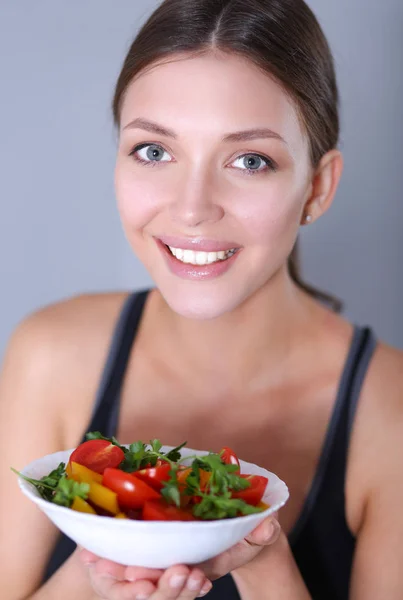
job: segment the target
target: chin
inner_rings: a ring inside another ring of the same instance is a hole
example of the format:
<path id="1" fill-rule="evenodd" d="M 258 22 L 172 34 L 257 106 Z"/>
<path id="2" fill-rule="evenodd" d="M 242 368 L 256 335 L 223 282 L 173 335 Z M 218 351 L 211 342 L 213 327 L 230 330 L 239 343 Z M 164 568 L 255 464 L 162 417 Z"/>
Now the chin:
<path id="1" fill-rule="evenodd" d="M 162 286 L 158 288 L 168 306 L 177 314 L 185 318 L 201 321 L 213 320 L 231 312 L 243 303 L 247 296 L 247 294 L 238 293 L 232 288 L 227 285 L 212 285 L 206 282 L 184 282 L 172 287 L 168 287 Z"/>

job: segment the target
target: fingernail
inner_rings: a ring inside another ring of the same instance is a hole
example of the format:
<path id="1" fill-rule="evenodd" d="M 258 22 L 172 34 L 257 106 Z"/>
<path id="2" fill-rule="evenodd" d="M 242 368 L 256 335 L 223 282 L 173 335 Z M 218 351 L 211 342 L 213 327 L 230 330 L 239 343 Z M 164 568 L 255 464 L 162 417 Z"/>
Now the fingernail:
<path id="1" fill-rule="evenodd" d="M 213 587 L 211 582 L 206 582 L 202 588 L 198 597 L 203 597 L 208 593 L 211 591 L 212 587 Z"/>
<path id="2" fill-rule="evenodd" d="M 187 583 L 187 588 L 192 591 L 194 591 L 199 590 L 199 589 L 201 585 L 201 580 L 199 579 L 194 579 L 190 578 Z"/>
<path id="3" fill-rule="evenodd" d="M 188 576 L 184 575 L 173 575 L 170 580 L 170 587 L 175 588 L 182 588 Z"/>
<path id="4" fill-rule="evenodd" d="M 150 595 L 140 594 L 135 597 L 135 600 L 148 600 L 150 597 Z"/>
<path id="5" fill-rule="evenodd" d="M 274 526 L 273 522 L 269 522 L 265 524 L 263 532 L 263 537 L 265 542 L 267 542 L 271 539 L 274 532 Z"/>

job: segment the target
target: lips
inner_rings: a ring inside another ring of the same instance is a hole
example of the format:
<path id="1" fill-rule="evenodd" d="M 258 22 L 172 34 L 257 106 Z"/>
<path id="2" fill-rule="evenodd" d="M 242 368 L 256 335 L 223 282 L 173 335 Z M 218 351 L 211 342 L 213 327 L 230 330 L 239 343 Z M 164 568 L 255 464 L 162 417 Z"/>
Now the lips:
<path id="1" fill-rule="evenodd" d="M 171 273 L 182 279 L 186 279 L 196 281 L 211 280 L 219 277 L 227 273 L 238 258 L 240 251 L 235 252 L 232 256 L 224 260 L 220 260 L 211 264 L 198 265 L 181 262 L 174 256 L 166 243 L 160 238 L 155 240 Z M 183 247 L 183 239 L 163 237 L 163 239 L 179 245 L 178 240 L 181 245 L 183 250 L 190 250 L 202 252 L 218 252 L 223 250 L 222 243 L 214 242 L 207 240 L 196 240 L 201 243 L 189 244 L 189 240 L 187 240 L 187 247 Z M 234 245 L 228 243 L 229 249 L 234 248 Z M 212 244 L 214 248 L 219 248 L 219 250 L 211 250 Z M 201 249 L 206 247 L 210 250 Z"/>
<path id="2" fill-rule="evenodd" d="M 192 238 L 187 238 L 172 236 L 164 236 L 166 235 L 155 238 L 167 246 L 175 248 L 179 248 L 185 250 L 190 250 L 206 252 L 213 252 L 228 251 L 234 249 L 240 249 L 240 245 L 236 242 L 232 241 L 218 241 L 200 237 Z"/>

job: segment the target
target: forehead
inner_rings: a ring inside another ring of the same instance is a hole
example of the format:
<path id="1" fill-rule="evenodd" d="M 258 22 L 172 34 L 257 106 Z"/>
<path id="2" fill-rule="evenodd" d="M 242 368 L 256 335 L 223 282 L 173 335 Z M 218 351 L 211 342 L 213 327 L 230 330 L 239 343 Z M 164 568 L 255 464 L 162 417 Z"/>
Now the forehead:
<path id="1" fill-rule="evenodd" d="M 275 130 L 292 146 L 305 137 L 295 106 L 289 96 L 276 81 L 245 58 L 234 55 L 215 52 L 196 56 L 184 56 L 170 57 L 169 61 L 162 62 L 139 74 L 129 86 L 122 106 L 121 121 L 122 128 L 135 117 L 149 118 L 174 129 L 180 134 L 189 132 L 220 133 L 251 127 L 264 126 Z"/>

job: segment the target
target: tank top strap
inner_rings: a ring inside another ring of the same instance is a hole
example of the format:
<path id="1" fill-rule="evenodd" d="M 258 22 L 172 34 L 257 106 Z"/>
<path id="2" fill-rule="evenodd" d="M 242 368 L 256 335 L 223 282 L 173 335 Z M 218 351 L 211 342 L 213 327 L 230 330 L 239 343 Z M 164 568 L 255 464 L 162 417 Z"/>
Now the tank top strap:
<path id="1" fill-rule="evenodd" d="M 350 439 L 358 403 L 364 382 L 369 366 L 371 360 L 377 345 L 377 341 L 373 332 L 370 328 L 366 327 L 359 330 L 359 343 L 357 343 L 357 349 L 351 369 L 351 373 L 350 378 L 346 376 L 345 384 L 345 389 L 341 389 L 341 395 L 347 397 L 347 429 L 348 443 Z"/>
<path id="2" fill-rule="evenodd" d="M 312 484 L 300 516 L 289 537 L 290 543 L 294 544 L 302 533 L 313 512 L 317 515 L 316 505 L 320 503 L 324 492 L 333 490 L 334 494 L 340 496 L 340 508 L 344 512 L 344 490 L 350 437 L 362 388 L 367 371 L 377 343 L 373 332 L 367 327 L 355 327 L 352 340 L 340 381 L 337 395 L 332 414 L 327 430 L 318 465 Z M 326 510 L 326 506 L 322 504 L 320 509 L 321 513 Z"/>
<path id="3" fill-rule="evenodd" d="M 118 423 L 121 390 L 131 351 L 141 318 L 149 290 L 131 293 L 125 300 L 114 330 L 110 347 L 98 390 L 89 426 L 86 431 L 99 431 L 104 435 L 108 437 L 115 435 Z"/>

